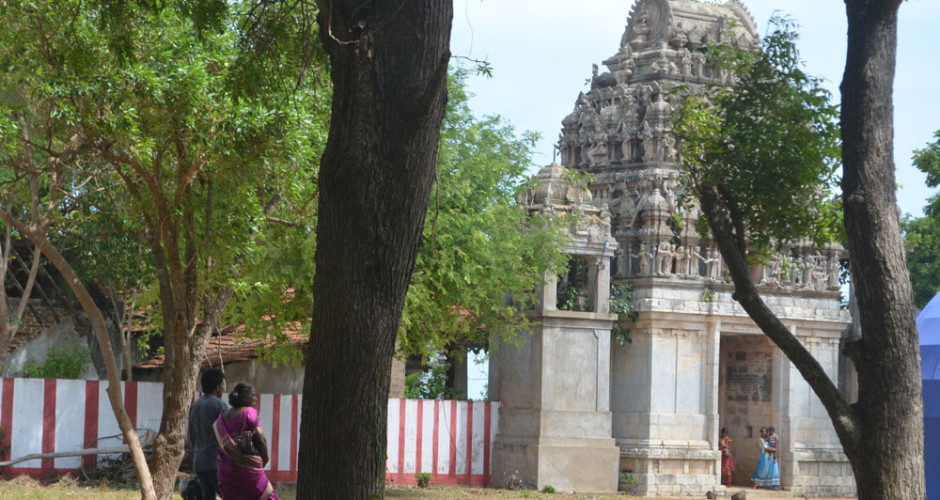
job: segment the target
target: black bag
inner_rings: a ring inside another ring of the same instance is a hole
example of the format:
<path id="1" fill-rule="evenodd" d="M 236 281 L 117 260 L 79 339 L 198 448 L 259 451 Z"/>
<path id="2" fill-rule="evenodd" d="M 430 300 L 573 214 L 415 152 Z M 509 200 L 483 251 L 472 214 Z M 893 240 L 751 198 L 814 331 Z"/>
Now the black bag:
<path id="1" fill-rule="evenodd" d="M 238 450 L 242 453 L 248 455 L 260 455 L 260 453 L 253 442 L 254 432 L 246 430 L 238 433 L 235 437 L 235 443 Z"/>
<path id="2" fill-rule="evenodd" d="M 185 489 L 181 492 L 181 496 L 183 500 L 203 500 L 202 490 L 199 484 L 197 479 L 193 478 L 195 479 L 188 481 Z"/>

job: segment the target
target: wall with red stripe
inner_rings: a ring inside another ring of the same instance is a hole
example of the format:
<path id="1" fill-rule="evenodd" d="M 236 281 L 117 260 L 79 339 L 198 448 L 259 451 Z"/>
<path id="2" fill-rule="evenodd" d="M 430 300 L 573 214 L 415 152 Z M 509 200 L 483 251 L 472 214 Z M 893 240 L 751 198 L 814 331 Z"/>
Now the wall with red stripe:
<path id="1" fill-rule="evenodd" d="M 432 482 L 440 484 L 489 484 L 492 443 L 497 431 L 498 403 L 479 402 L 390 399 L 388 411 L 387 480 L 398 483 L 415 484 L 415 472 L 432 473 Z M 10 448 L 0 461 L 32 454 L 60 452 L 120 445 L 123 440 L 107 399 L 107 381 L 20 379 L 2 379 L 0 386 L 0 424 L 4 429 L 3 444 Z M 271 481 L 296 481 L 301 396 L 261 394 L 259 412 L 262 426 L 268 438 L 271 460 L 266 468 Z M 162 407 L 162 383 L 121 383 L 126 410 L 140 433 L 159 430 Z M 82 467 L 90 468 L 100 456 L 32 459 L 3 469 L 4 476 L 28 474 L 38 476 L 54 471 L 62 473 Z"/>

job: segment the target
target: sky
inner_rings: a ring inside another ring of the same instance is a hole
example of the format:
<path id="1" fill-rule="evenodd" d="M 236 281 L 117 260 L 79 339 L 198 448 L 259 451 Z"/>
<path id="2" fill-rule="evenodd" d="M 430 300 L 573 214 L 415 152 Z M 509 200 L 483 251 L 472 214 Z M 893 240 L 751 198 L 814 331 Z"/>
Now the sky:
<path id="1" fill-rule="evenodd" d="M 492 78 L 473 77 L 468 80 L 472 109 L 477 116 L 499 115 L 519 131 L 528 130 L 542 135 L 534 154 L 534 170 L 551 163 L 563 118 L 572 111 L 579 92 L 588 90 L 592 64 L 598 64 L 616 53 L 634 0 L 455 0 L 451 51 L 458 61 L 471 68 L 474 60 L 488 60 L 494 69 Z M 940 45 L 940 0 L 906 0 L 900 9 L 898 50 L 894 97 L 895 115 L 894 155 L 897 171 L 898 199 L 902 212 L 921 217 L 928 198 L 935 192 L 925 185 L 925 176 L 911 164 L 912 151 L 934 140 L 934 132 L 940 129 L 940 60 L 934 52 Z M 799 49 L 808 73 L 824 78 L 835 102 L 839 100 L 838 88 L 844 68 L 846 45 L 846 20 L 843 0 L 742 0 L 757 24 L 758 34 L 764 35 L 768 20 L 775 11 L 788 15 L 799 23 Z M 486 381 L 486 368 L 471 362 L 469 395 L 477 400 Z"/>
<path id="2" fill-rule="evenodd" d="M 579 92 L 588 90 L 592 64 L 599 64 L 617 52 L 629 12 L 636 0 L 454 0 L 454 15 L 451 50 L 458 62 L 472 68 L 471 59 L 489 61 L 494 69 L 492 78 L 474 77 L 468 81 L 472 108 L 476 116 L 499 115 L 519 131 L 528 130 L 542 135 L 534 154 L 534 169 L 551 163 L 563 118 L 572 111 Z M 898 53 L 894 95 L 895 117 L 894 157 L 897 169 L 898 197 L 902 212 L 919 217 L 934 190 L 925 186 L 923 174 L 911 165 L 911 153 L 934 139 L 934 132 L 940 129 L 940 62 L 935 52 L 940 43 L 940 0 L 907 0 L 900 8 Z M 800 25 L 798 45 L 808 73 L 824 78 L 835 102 L 839 100 L 838 88 L 844 68 L 846 41 L 845 7 L 843 0 L 742 0 L 756 22 L 759 34 L 763 35 L 774 10 L 792 17 Z"/>

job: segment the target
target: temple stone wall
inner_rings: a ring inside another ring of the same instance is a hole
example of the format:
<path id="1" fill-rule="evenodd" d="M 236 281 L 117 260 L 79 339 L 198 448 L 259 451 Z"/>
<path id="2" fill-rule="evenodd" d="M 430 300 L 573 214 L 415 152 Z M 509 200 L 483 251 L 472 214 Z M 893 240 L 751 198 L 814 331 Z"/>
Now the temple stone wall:
<path id="1" fill-rule="evenodd" d="M 637 481 L 637 491 L 648 495 L 702 495 L 718 486 L 716 463 L 719 458 L 716 447 L 712 445 L 714 430 L 714 399 L 711 389 L 716 337 L 711 324 L 702 317 L 667 315 L 650 311 L 642 313 L 635 324 L 631 325 L 633 342 L 624 346 L 613 346 L 611 397 L 614 419 L 613 434 L 621 451 L 620 470 L 631 472 Z"/>
<path id="2" fill-rule="evenodd" d="M 613 434 L 621 451 L 620 471 L 631 471 L 638 482 L 635 490 L 648 495 L 697 495 L 725 489 L 719 484 L 720 458 L 717 452 L 718 429 L 723 425 L 730 429 L 736 465 L 734 483 L 747 487 L 758 459 L 759 427 L 774 425 L 781 438 L 781 480 L 784 488 L 800 495 L 853 495 L 854 484 L 832 426 L 819 400 L 786 357 L 764 336 L 739 305 L 732 300 L 730 284 L 711 283 L 707 294 L 701 284 L 694 287 L 675 279 L 654 278 L 637 289 L 637 305 L 641 313 L 636 323 L 630 324 L 633 342 L 624 346 L 612 345 L 611 407 L 613 412 Z M 831 376 L 839 370 L 838 339 L 849 318 L 832 293 L 800 297 L 766 291 L 765 300 L 817 358 Z M 820 471 L 832 474 L 831 478 L 815 476 Z"/>

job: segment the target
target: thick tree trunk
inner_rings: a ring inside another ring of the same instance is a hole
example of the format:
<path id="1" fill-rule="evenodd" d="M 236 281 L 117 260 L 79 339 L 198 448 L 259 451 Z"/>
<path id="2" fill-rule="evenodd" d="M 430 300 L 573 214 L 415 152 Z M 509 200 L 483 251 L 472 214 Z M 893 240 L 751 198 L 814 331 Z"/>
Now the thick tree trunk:
<path id="1" fill-rule="evenodd" d="M 196 327 L 191 327 L 198 322 L 180 312 L 170 312 L 171 316 L 169 334 L 164 336 L 166 357 L 163 381 L 163 410 L 160 429 L 154 443 L 152 461 L 155 491 L 158 499 L 169 500 L 172 496 L 177 472 L 184 454 L 185 436 L 190 405 L 194 397 L 200 367 L 211 333 L 217 326 L 221 313 L 232 294 L 232 290 L 224 289 L 217 296 L 214 303 L 208 307 L 205 315 Z"/>
<path id="2" fill-rule="evenodd" d="M 306 364 L 302 417 L 298 489 L 298 499 L 370 499 L 384 496 L 386 421 L 390 367 L 401 313 L 425 219 L 445 105 L 452 3 L 438 0 L 318 1 L 318 5 L 321 38 L 331 57 L 334 92 L 330 133 L 319 174 L 320 191 L 313 321 Z"/>
<path id="3" fill-rule="evenodd" d="M 154 442 L 152 460 L 152 467 L 157 498 L 162 500 L 171 498 L 178 469 L 184 453 L 186 425 L 188 417 L 188 410 L 195 393 L 195 382 L 197 378 L 202 354 L 206 348 L 203 344 L 201 351 L 197 346 L 190 346 L 191 341 L 195 340 L 189 329 L 180 327 L 164 333 L 166 358 L 165 357 L 163 380 L 163 409 L 159 432 Z M 173 362 L 169 362 L 171 349 L 176 351 Z"/>
<path id="4" fill-rule="evenodd" d="M 862 338 L 849 349 L 858 372 L 860 393 L 856 412 L 863 441 L 857 452 L 848 454 L 856 475 L 859 499 L 925 499 L 923 449 L 923 414 L 919 348 L 911 288 L 900 231 L 896 201 L 893 156 L 893 109 L 892 98 L 897 38 L 897 12 L 901 0 L 846 0 L 848 23 L 848 45 L 846 66 L 842 84 L 842 127 L 844 175 L 844 210 L 850 257 L 852 285 L 858 300 Z"/>
<path id="5" fill-rule="evenodd" d="M 76 296 L 91 321 L 106 367 L 109 382 L 107 392 L 111 406 L 123 436 L 129 448 L 140 485 L 142 500 L 152 500 L 156 498 L 153 481 L 135 429 L 123 405 L 120 383 L 120 375 L 107 331 L 103 315 L 75 271 L 57 249 L 41 234 L 22 224 L 4 212 L 0 212 L 0 216 L 33 242 L 36 248 L 40 250 L 61 274 Z"/>

